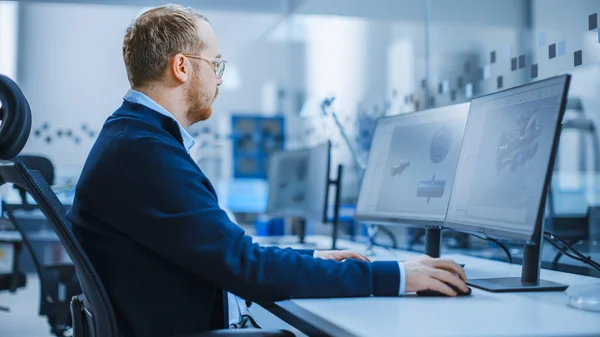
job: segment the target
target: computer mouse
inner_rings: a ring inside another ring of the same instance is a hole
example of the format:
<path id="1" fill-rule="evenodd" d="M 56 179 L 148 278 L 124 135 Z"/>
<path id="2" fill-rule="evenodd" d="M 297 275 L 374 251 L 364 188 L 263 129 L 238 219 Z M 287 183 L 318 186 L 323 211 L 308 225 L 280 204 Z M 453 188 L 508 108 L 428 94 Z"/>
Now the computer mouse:
<path id="1" fill-rule="evenodd" d="M 427 289 L 429 290 L 425 290 L 415 293 L 419 296 L 433 297 L 438 296 L 448 296 L 438 291 Z M 452 285 L 453 284 L 446 283 L 446 286 L 447 285 L 453 289 L 457 294 L 457 296 L 467 296 L 471 295 L 472 290 L 469 286 L 467 292 L 464 292 L 461 290 Z"/>

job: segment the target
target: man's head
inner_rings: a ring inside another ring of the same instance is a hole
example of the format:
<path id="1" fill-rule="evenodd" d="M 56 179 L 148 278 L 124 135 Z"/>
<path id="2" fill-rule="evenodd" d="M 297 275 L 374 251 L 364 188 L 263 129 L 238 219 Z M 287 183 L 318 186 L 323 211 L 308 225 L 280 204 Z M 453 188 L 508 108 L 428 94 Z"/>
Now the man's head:
<path id="1" fill-rule="evenodd" d="M 212 112 L 211 106 L 218 93 L 218 87 L 222 82 L 219 77 L 224 66 L 213 29 L 206 18 L 192 9 L 176 5 L 166 5 L 149 10 L 140 15 L 127 30 L 123 44 L 123 56 L 131 87 L 135 89 L 146 89 L 167 91 L 171 94 L 175 92 L 185 99 L 185 118 L 190 125 L 209 118 Z"/>

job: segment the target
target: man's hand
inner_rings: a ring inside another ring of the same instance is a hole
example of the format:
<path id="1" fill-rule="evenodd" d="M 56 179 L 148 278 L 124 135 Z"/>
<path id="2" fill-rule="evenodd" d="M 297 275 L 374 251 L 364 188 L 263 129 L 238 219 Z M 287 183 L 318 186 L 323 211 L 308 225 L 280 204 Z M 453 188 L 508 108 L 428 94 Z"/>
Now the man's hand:
<path id="1" fill-rule="evenodd" d="M 340 261 L 346 260 L 351 258 L 368 262 L 370 262 L 370 260 L 364 256 L 358 253 L 348 250 L 339 251 L 333 250 L 328 251 L 318 251 L 317 257 L 322 259 L 326 259 Z"/>
<path id="2" fill-rule="evenodd" d="M 425 290 L 435 290 L 449 296 L 456 296 L 457 294 L 452 288 L 444 283 L 448 283 L 466 292 L 468 288 L 465 283 L 466 281 L 466 275 L 463 268 L 452 260 L 446 259 L 435 259 L 427 256 L 416 259 L 403 262 L 406 275 L 406 291 L 407 293 Z"/>

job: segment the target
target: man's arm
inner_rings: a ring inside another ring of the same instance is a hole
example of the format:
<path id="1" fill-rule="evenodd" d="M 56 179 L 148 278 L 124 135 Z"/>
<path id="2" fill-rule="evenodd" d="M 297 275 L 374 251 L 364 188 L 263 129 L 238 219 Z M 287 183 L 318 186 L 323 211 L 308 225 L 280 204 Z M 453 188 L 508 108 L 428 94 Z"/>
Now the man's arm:
<path id="1" fill-rule="evenodd" d="M 117 160 L 120 165 L 114 167 L 115 176 L 125 176 L 122 190 L 110 204 L 132 205 L 122 210 L 109 223 L 120 223 L 118 229 L 135 241 L 182 268 L 215 285 L 249 300 L 278 300 L 294 297 L 339 297 L 376 295 L 391 296 L 397 295 L 400 284 L 400 270 L 396 262 L 377 262 L 371 263 L 351 259 L 343 262 L 313 258 L 310 254 L 300 254 L 295 250 L 259 246 L 236 225 L 230 221 L 224 211 L 219 208 L 216 198 L 210 191 L 209 183 L 185 152 L 177 143 L 165 143 L 153 138 L 148 138 L 141 142 L 129 143 L 130 151 Z"/>

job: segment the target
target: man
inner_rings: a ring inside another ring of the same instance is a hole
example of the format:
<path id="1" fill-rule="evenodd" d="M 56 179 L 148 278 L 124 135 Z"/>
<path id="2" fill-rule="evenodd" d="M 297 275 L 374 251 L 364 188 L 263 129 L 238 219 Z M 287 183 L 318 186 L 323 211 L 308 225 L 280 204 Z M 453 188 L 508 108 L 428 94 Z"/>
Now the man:
<path id="1" fill-rule="evenodd" d="M 192 9 L 171 5 L 148 10 L 138 17 L 127 30 L 123 45 L 123 56 L 131 87 L 122 104 L 106 122 L 87 160 L 77 187 L 74 203 L 68 215 L 76 234 L 99 274 L 115 307 L 119 328 L 124 336 L 166 336 L 224 327 L 222 298 L 223 290 L 252 301 L 275 301 L 289 298 L 371 296 L 396 296 L 402 293 L 433 289 L 452 296 L 456 294 L 445 282 L 466 291 L 464 271 L 454 261 L 426 258 L 403 262 L 371 262 L 352 252 L 319 252 L 260 247 L 219 208 L 215 190 L 188 153 L 194 142 L 185 128 L 211 117 L 211 105 L 217 94 L 224 68 L 216 38 L 209 22 Z"/>

